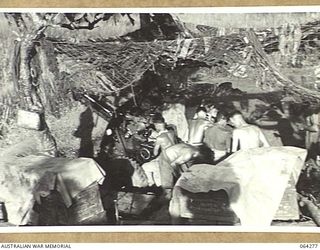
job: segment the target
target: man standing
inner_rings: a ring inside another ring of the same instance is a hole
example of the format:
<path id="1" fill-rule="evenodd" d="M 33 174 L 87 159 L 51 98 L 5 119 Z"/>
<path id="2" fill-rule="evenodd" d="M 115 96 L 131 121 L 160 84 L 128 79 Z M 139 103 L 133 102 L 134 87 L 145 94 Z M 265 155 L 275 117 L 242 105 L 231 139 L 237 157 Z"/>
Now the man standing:
<path id="1" fill-rule="evenodd" d="M 185 114 L 185 105 L 181 103 L 168 103 L 163 105 L 165 109 L 162 111 L 162 115 L 167 125 L 174 126 L 176 129 L 176 133 L 179 138 L 185 143 L 188 139 L 189 129 L 187 120 Z"/>
<path id="2" fill-rule="evenodd" d="M 227 119 L 223 113 L 219 112 L 218 113 L 216 117 L 217 122 L 211 127 L 206 130 L 205 133 L 204 138 L 204 142 L 214 153 L 214 161 L 216 162 L 223 159 L 230 151 L 231 149 L 232 131 L 231 127 L 227 125 Z"/>
<path id="3" fill-rule="evenodd" d="M 247 123 L 244 119 L 240 111 L 236 111 L 232 113 L 231 113 L 229 117 L 229 119 L 232 124 L 235 128 L 233 131 L 232 138 L 232 145 L 231 150 L 232 152 L 236 152 L 238 150 L 255 148 L 262 147 L 268 147 L 270 146 L 264 135 L 260 129 L 260 128 L 254 125 L 251 125 Z"/>
<path id="4" fill-rule="evenodd" d="M 153 152 L 154 156 L 156 156 L 161 152 L 159 151 L 163 151 L 176 143 L 176 137 L 173 131 L 174 130 L 168 130 L 166 129 L 166 125 L 163 117 L 159 116 L 154 118 L 153 123 L 158 134 L 156 138 L 155 144 Z"/>
<path id="5" fill-rule="evenodd" d="M 197 146 L 202 144 L 203 143 L 204 131 L 213 124 L 206 119 L 207 113 L 205 108 L 203 107 L 199 107 L 196 112 L 195 117 L 194 119 L 190 120 L 189 125 L 189 137 L 188 142 L 189 144 Z"/>
<path id="6" fill-rule="evenodd" d="M 319 114 L 320 110 L 319 107 L 309 107 L 309 112 L 307 116 L 306 117 L 306 123 L 304 127 L 306 131 L 305 144 L 306 148 L 308 151 L 308 159 L 310 158 L 315 160 L 319 152 L 319 147 L 320 127 L 319 129 L 320 122 L 320 118 Z"/>
<path id="7" fill-rule="evenodd" d="M 166 129 L 166 125 L 164 121 L 164 118 L 160 115 L 156 115 L 153 120 L 153 123 L 158 134 L 157 135 L 153 152 L 154 156 L 158 156 L 160 152 L 162 152 L 176 143 L 176 137 L 173 131 L 172 130 L 168 130 Z M 144 170 L 148 180 L 148 185 L 150 186 L 157 185 L 155 186 L 160 186 L 161 184 L 161 180 L 160 176 L 158 158 L 155 159 L 149 162 L 143 164 L 142 167 Z"/>

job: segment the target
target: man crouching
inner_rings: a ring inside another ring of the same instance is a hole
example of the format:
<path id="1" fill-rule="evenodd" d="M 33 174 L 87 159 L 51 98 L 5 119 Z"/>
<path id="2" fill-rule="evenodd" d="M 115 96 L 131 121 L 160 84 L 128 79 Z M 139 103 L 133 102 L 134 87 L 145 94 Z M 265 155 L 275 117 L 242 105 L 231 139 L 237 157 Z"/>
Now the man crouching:
<path id="1" fill-rule="evenodd" d="M 211 150 L 207 147 L 203 145 L 199 146 L 194 146 L 187 144 L 183 143 L 179 143 L 168 148 L 161 153 L 159 157 L 159 161 L 161 181 L 161 186 L 168 192 L 172 190 L 177 179 L 180 177 L 181 173 L 188 171 L 190 167 L 194 164 L 213 164 L 213 154 Z"/>
<path id="2" fill-rule="evenodd" d="M 176 182 L 183 172 L 187 172 L 194 164 L 213 164 L 213 152 L 207 147 L 203 145 L 199 146 L 193 146 L 185 143 L 181 143 L 172 146 L 168 148 L 160 154 L 159 158 L 159 162 L 161 181 L 161 185 L 163 189 L 163 194 L 162 196 L 163 200 L 167 205 L 167 212 L 169 213 L 172 224 L 180 224 L 180 219 L 174 211 L 175 204 L 172 204 L 172 194 L 174 186 Z"/>

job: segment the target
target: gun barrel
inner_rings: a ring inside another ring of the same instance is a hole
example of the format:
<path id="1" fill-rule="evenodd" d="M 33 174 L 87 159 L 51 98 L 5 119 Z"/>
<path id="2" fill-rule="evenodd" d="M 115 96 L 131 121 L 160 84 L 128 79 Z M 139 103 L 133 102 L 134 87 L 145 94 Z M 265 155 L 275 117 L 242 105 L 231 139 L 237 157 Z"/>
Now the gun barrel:
<path id="1" fill-rule="evenodd" d="M 113 114 L 113 112 L 109 110 L 100 104 L 95 100 L 93 98 L 86 94 L 82 95 L 88 100 L 93 103 L 95 104 L 105 112 L 111 117 Z"/>

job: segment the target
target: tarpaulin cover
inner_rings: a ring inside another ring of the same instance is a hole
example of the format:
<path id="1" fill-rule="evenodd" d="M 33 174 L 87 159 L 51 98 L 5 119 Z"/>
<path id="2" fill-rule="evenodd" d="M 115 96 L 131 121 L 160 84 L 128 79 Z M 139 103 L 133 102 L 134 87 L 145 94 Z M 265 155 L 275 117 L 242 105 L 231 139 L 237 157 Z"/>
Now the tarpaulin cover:
<path id="1" fill-rule="evenodd" d="M 268 226 L 270 225 L 279 206 L 290 177 L 296 182 L 299 176 L 306 157 L 307 151 L 304 149 L 293 147 L 269 147 L 238 151 L 223 161 L 216 165 L 201 164 L 192 166 L 189 172 L 183 173 L 175 185 L 195 194 L 196 193 L 223 190 L 227 192 L 229 198 L 230 206 L 240 219 L 242 226 Z M 171 213 L 177 216 L 181 215 L 180 202 L 180 198 L 174 191 L 170 206 Z"/>
<path id="2" fill-rule="evenodd" d="M 72 198 L 91 184 L 96 181 L 102 181 L 104 177 L 104 172 L 100 167 L 93 159 L 85 158 L 80 158 L 72 160 L 63 158 L 58 158 L 30 155 L 25 157 L 12 157 L 0 159 L 0 181 L 1 185 L 0 200 L 4 201 L 7 209 L 9 222 L 16 225 L 21 225 L 27 222 L 35 200 L 40 200 L 38 196 L 49 194 L 51 190 L 56 189 L 61 193 L 63 200 L 67 207 L 71 206 Z"/>

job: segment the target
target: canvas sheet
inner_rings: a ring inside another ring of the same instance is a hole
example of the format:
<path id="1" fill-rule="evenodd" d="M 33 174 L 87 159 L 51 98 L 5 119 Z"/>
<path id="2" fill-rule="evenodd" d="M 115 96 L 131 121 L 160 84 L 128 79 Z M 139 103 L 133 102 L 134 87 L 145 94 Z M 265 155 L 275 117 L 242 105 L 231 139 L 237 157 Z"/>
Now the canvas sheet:
<path id="1" fill-rule="evenodd" d="M 51 157 L 30 155 L 26 157 L 10 157 L 5 159 L 1 159 L 0 164 L 0 181 L 1 185 L 0 200 L 4 201 L 7 209 L 9 222 L 15 225 L 21 225 L 27 222 L 35 200 L 39 200 L 39 195 L 45 195 L 55 188 L 60 192 L 67 207 L 71 205 L 72 200 L 77 194 L 95 181 L 99 182 L 103 180 L 105 173 L 93 159 L 85 158 L 80 158 L 72 160 L 63 158 L 55 158 Z"/>
<path id="2" fill-rule="evenodd" d="M 201 164 L 192 166 L 189 172 L 183 173 L 175 185 L 194 193 L 222 190 L 225 190 L 228 194 L 231 207 L 240 219 L 242 226 L 269 226 L 278 208 L 291 175 L 296 183 L 297 182 L 307 154 L 306 150 L 298 147 L 281 147 L 259 148 L 255 149 L 238 151 L 225 160 L 216 165 Z M 170 210 L 179 215 L 179 199 L 174 192 Z"/>

